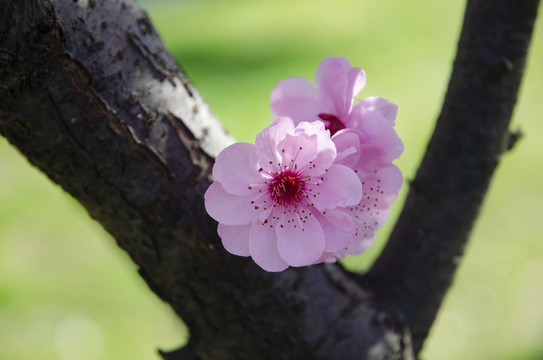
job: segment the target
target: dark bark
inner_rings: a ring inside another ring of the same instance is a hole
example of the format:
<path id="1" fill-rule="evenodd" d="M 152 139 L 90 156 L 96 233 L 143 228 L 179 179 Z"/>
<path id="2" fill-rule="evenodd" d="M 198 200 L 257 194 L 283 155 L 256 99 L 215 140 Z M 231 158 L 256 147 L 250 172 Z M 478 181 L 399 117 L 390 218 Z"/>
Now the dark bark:
<path id="1" fill-rule="evenodd" d="M 470 1 L 453 79 L 435 137 L 410 193 L 407 206 L 389 245 L 370 274 L 371 283 L 360 281 L 337 265 L 322 265 L 271 274 L 261 270 L 248 259 L 231 256 L 224 251 L 216 232 L 216 223 L 206 215 L 202 196 L 210 181 L 210 172 L 216 152 L 231 139 L 164 48 L 146 15 L 130 1 L 0 0 L 0 132 L 35 165 L 78 200 L 130 255 L 152 290 L 172 307 L 186 323 L 192 335 L 188 347 L 163 357 L 173 359 L 367 359 L 413 359 L 409 325 L 413 328 L 418 350 L 453 274 L 456 260 L 464 243 L 505 140 L 506 128 L 522 72 L 537 1 Z M 478 8 L 504 6 L 496 15 L 501 25 L 482 32 L 476 40 L 467 40 L 480 29 L 487 29 L 486 23 L 477 23 Z M 435 181 L 444 164 L 463 175 L 440 188 Z M 470 101 L 472 122 L 464 116 L 465 94 L 477 88 Z M 451 202 L 450 192 L 457 191 L 471 201 L 458 204 Z M 515 46 L 501 40 L 503 32 L 514 34 Z M 506 47 L 505 53 L 486 47 L 488 42 Z M 465 140 L 458 144 L 448 132 L 460 132 Z M 428 303 L 416 295 L 416 291 L 429 292 Z M 454 81 L 468 84 L 457 89 Z M 427 266 L 419 264 L 430 256 Z"/>
<path id="2" fill-rule="evenodd" d="M 451 282 L 501 154 L 512 146 L 519 135 L 509 134 L 508 129 L 522 76 L 538 6 L 539 0 L 469 0 L 452 75 L 442 110 L 424 158 L 410 189 L 403 211 L 383 252 L 369 272 L 368 276 L 380 295 L 394 302 L 413 333 L 415 351 L 419 351 Z"/>

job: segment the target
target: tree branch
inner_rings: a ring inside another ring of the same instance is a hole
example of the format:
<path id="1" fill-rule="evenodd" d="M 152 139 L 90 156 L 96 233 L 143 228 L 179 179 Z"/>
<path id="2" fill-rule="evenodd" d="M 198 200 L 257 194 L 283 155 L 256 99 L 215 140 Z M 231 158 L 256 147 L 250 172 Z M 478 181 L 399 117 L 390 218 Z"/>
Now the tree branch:
<path id="1" fill-rule="evenodd" d="M 386 305 L 375 301 L 372 293 L 359 285 L 337 264 L 289 270 L 279 274 L 265 273 L 249 259 L 231 256 L 224 251 L 216 232 L 216 223 L 204 212 L 203 195 L 208 185 L 213 158 L 231 139 L 164 48 L 145 13 L 130 1 L 0 0 L 0 132 L 34 164 L 79 201 L 131 256 L 151 289 L 180 315 L 189 328 L 191 336 L 189 348 L 167 356 L 206 359 L 283 359 L 324 358 L 413 359 L 409 331 Z"/>
<path id="2" fill-rule="evenodd" d="M 378 290 L 379 294 L 395 305 L 413 331 L 415 352 L 420 350 L 444 296 L 451 283 L 465 245 L 486 193 L 489 183 L 503 151 L 510 146 L 508 127 L 517 97 L 537 11 L 539 0 L 469 0 L 452 75 L 443 107 L 425 156 L 411 187 L 402 213 L 387 245 L 367 276 Z"/>

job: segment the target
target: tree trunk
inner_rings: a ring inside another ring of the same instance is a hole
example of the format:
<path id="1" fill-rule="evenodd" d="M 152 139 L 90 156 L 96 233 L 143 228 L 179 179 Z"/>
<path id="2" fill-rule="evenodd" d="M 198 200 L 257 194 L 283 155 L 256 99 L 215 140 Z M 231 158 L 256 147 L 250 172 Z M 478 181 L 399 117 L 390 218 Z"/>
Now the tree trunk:
<path id="1" fill-rule="evenodd" d="M 387 248 L 367 276 L 360 278 L 331 263 L 267 274 L 248 259 L 231 256 L 223 250 L 214 221 L 204 212 L 203 195 L 209 183 L 212 163 L 219 150 L 233 141 L 162 45 L 146 14 L 130 1 L 0 0 L 0 132 L 35 165 L 78 200 L 132 257 L 150 288 L 176 311 L 190 329 L 190 343 L 183 349 L 163 356 L 169 359 L 412 359 L 423 343 L 450 281 L 506 139 L 507 125 L 515 102 L 537 8 L 538 0 L 469 0 L 467 14 L 447 98 L 428 152 L 410 191 L 408 201 Z"/>

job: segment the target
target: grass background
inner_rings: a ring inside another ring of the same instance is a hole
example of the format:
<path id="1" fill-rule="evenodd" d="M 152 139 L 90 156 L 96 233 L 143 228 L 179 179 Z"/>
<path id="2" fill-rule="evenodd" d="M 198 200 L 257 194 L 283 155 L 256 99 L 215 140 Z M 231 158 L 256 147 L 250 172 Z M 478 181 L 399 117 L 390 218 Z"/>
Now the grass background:
<path id="1" fill-rule="evenodd" d="M 293 75 L 312 78 L 320 60 L 328 55 L 342 55 L 367 72 L 367 85 L 361 96 L 381 96 L 399 105 L 397 130 L 405 145 L 405 152 L 397 162 L 407 179 L 413 178 L 431 132 L 443 98 L 455 51 L 464 8 L 462 1 L 424 0 L 399 1 L 321 0 L 232 0 L 164 1 L 140 1 L 148 11 L 163 40 L 226 126 L 238 140 L 252 142 L 256 134 L 271 121 L 268 100 L 269 92 L 279 80 Z M 116 247 L 113 239 L 91 220 L 77 203 L 30 165 L 2 138 L 0 142 L 0 360 L 55 359 L 95 360 L 102 359 L 159 359 L 155 348 L 169 349 L 180 346 L 187 338 L 186 330 L 170 309 L 147 289 L 127 255 Z M 499 167 L 456 278 L 422 352 L 422 359 L 543 359 L 543 220 L 543 171 L 542 119 L 543 69 L 543 23 L 540 19 L 537 24 L 527 69 L 513 123 L 513 129 L 521 128 L 525 136 L 511 153 L 505 154 Z M 407 189 L 405 185 L 386 227 L 379 232 L 377 245 L 364 255 L 345 261 L 351 269 L 366 269 L 380 250 L 400 209 Z"/>

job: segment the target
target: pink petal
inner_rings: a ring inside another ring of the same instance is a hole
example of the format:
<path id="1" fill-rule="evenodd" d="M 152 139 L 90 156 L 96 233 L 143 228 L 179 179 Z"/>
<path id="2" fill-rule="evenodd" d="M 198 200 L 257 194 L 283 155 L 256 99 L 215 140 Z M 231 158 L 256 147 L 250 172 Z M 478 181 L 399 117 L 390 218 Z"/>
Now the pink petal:
<path id="1" fill-rule="evenodd" d="M 325 240 L 323 231 L 319 223 L 314 216 L 309 216 L 303 224 L 299 221 L 288 223 L 281 218 L 275 227 L 277 236 L 277 245 L 280 256 L 291 266 L 303 266 L 313 264 L 322 255 L 325 244 Z"/>
<path id="2" fill-rule="evenodd" d="M 401 172 L 393 163 L 388 165 L 374 170 L 360 177 L 362 184 L 362 198 L 360 203 L 362 207 L 372 209 L 370 210 L 387 208 L 395 201 L 398 192 L 402 185 L 403 179 Z"/>
<path id="3" fill-rule="evenodd" d="M 253 224 L 239 225 L 225 225 L 219 223 L 218 228 L 218 233 L 221 238 L 223 245 L 226 250 L 232 254 L 240 256 L 249 256 L 249 235 L 252 225 Z"/>
<path id="4" fill-rule="evenodd" d="M 271 272 L 276 272 L 285 270 L 288 266 L 288 265 L 280 256 L 277 249 L 277 238 L 274 229 L 269 227 L 268 225 L 263 225 L 259 222 L 255 222 L 252 226 L 249 236 L 249 251 L 255 263 L 265 270 Z"/>
<path id="5" fill-rule="evenodd" d="M 326 57 L 320 64 L 316 72 L 315 81 L 321 93 L 322 99 L 327 108 L 335 109 L 334 114 L 344 121 L 348 115 L 352 106 L 354 98 L 362 89 L 365 85 L 365 72 L 360 68 L 353 68 L 348 60 L 343 57 Z"/>
<path id="6" fill-rule="evenodd" d="M 364 152 L 366 157 L 369 156 L 376 158 L 380 158 L 386 161 L 391 161 L 399 157 L 404 149 L 403 144 L 393 127 L 393 123 L 387 121 L 381 113 L 376 111 L 368 111 L 360 106 L 360 104 L 353 109 L 352 116 L 352 122 L 357 124 L 356 128 L 364 134 L 364 141 L 361 145 L 361 151 Z"/>
<path id="7" fill-rule="evenodd" d="M 296 125 L 302 122 L 310 122 L 318 120 L 318 114 L 325 110 L 322 105 L 318 100 L 319 96 L 319 92 L 313 83 L 304 78 L 298 77 L 292 77 L 280 81 L 271 92 L 270 99 L 273 117 L 286 116 L 292 118 Z"/>
<path id="8" fill-rule="evenodd" d="M 367 111 L 375 111 L 381 114 L 386 120 L 394 125 L 398 110 L 398 106 L 386 100 L 379 97 L 368 97 L 360 101 L 359 105 Z"/>
<path id="9" fill-rule="evenodd" d="M 356 227 L 351 215 L 344 212 L 344 211 L 336 209 L 331 209 L 321 213 L 315 214 L 323 230 L 325 237 L 325 245 L 324 252 L 332 252 L 344 249 L 353 241 L 355 234 Z"/>
<path id="10" fill-rule="evenodd" d="M 301 170 L 305 167 L 309 167 L 311 162 L 315 161 L 318 154 L 317 149 L 317 143 L 315 139 L 310 139 L 306 134 L 300 134 L 295 136 L 287 134 L 283 140 L 278 145 L 278 149 L 281 153 L 282 160 L 281 161 L 281 167 L 285 168 L 287 167 L 293 169 Z"/>
<path id="11" fill-rule="evenodd" d="M 360 157 L 360 138 L 356 130 L 352 129 L 343 129 L 336 133 L 332 138 L 337 150 L 337 156 L 334 163 L 347 166 L 352 168 L 358 161 Z"/>
<path id="12" fill-rule="evenodd" d="M 359 203 L 362 195 L 362 187 L 359 179 L 353 170 L 343 165 L 334 164 L 329 170 L 322 175 L 323 181 L 319 185 L 311 184 L 310 193 L 314 196 L 310 198 L 314 206 L 321 211 L 334 208 L 351 206 Z"/>
<path id="13" fill-rule="evenodd" d="M 337 258 L 343 259 L 345 256 L 341 257 L 336 256 L 336 253 L 325 252 L 324 251 L 322 255 L 314 264 L 324 263 L 322 262 L 329 263 L 335 263 L 337 260 Z M 345 250 L 342 252 L 344 253 L 347 251 Z"/>
<path id="14" fill-rule="evenodd" d="M 256 136 L 255 144 L 259 158 L 259 161 L 263 167 L 268 165 L 270 161 L 275 164 L 279 162 L 281 158 L 281 155 L 278 151 L 277 146 L 286 135 L 286 134 L 293 133 L 295 128 L 292 119 L 286 117 L 282 117 L 275 120 L 271 125 L 266 128 Z"/>
<path id="15" fill-rule="evenodd" d="M 366 77 L 365 72 L 360 68 L 356 67 L 352 67 L 347 71 L 347 75 L 348 83 L 347 88 L 349 91 L 347 96 L 354 99 L 362 90 L 365 86 L 366 82 Z"/>
<path id="16" fill-rule="evenodd" d="M 368 239 L 373 237 L 376 230 L 382 227 L 389 215 L 389 209 L 382 209 L 380 210 L 370 210 L 360 211 L 356 212 L 355 221 L 357 232 L 354 241 L 360 241 L 364 239 Z"/>
<path id="17" fill-rule="evenodd" d="M 204 194 L 205 208 L 209 215 L 220 223 L 227 225 L 241 225 L 251 223 L 258 214 L 251 203 L 254 198 L 254 196 L 245 197 L 233 195 L 225 191 L 221 184 L 218 182 L 213 182 Z"/>
<path id="18" fill-rule="evenodd" d="M 361 238 L 357 237 L 349 246 L 347 249 L 347 253 L 351 255 L 359 255 L 366 251 L 372 246 L 375 241 L 375 236 L 371 236 L 369 237 Z"/>
<path id="19" fill-rule="evenodd" d="M 236 195 L 241 195 L 246 196 L 251 194 L 250 185 L 262 183 L 265 181 L 262 177 L 258 170 L 259 166 L 255 145 L 246 143 L 235 143 L 222 150 L 217 157 L 213 169 L 213 175 L 216 180 L 220 182 L 225 190 L 230 193 Z"/>
<path id="20" fill-rule="evenodd" d="M 375 231 L 382 227 L 389 215 L 389 209 L 374 209 L 369 206 L 361 205 L 351 208 L 355 217 L 354 218 L 356 226 L 356 235 L 354 238 L 352 243 L 347 247 L 347 252 L 352 255 L 357 255 L 367 250 L 373 243 L 375 239 Z"/>
<path id="21" fill-rule="evenodd" d="M 330 138 L 330 132 L 325 130 L 324 123 L 317 121 L 311 123 L 303 122 L 298 125 L 296 129 L 296 133 L 302 133 L 309 135 L 310 139 L 316 140 L 318 153 L 312 165 L 312 169 L 308 169 L 307 175 L 320 174 L 332 165 L 337 155 L 336 147 L 334 143 Z"/>

